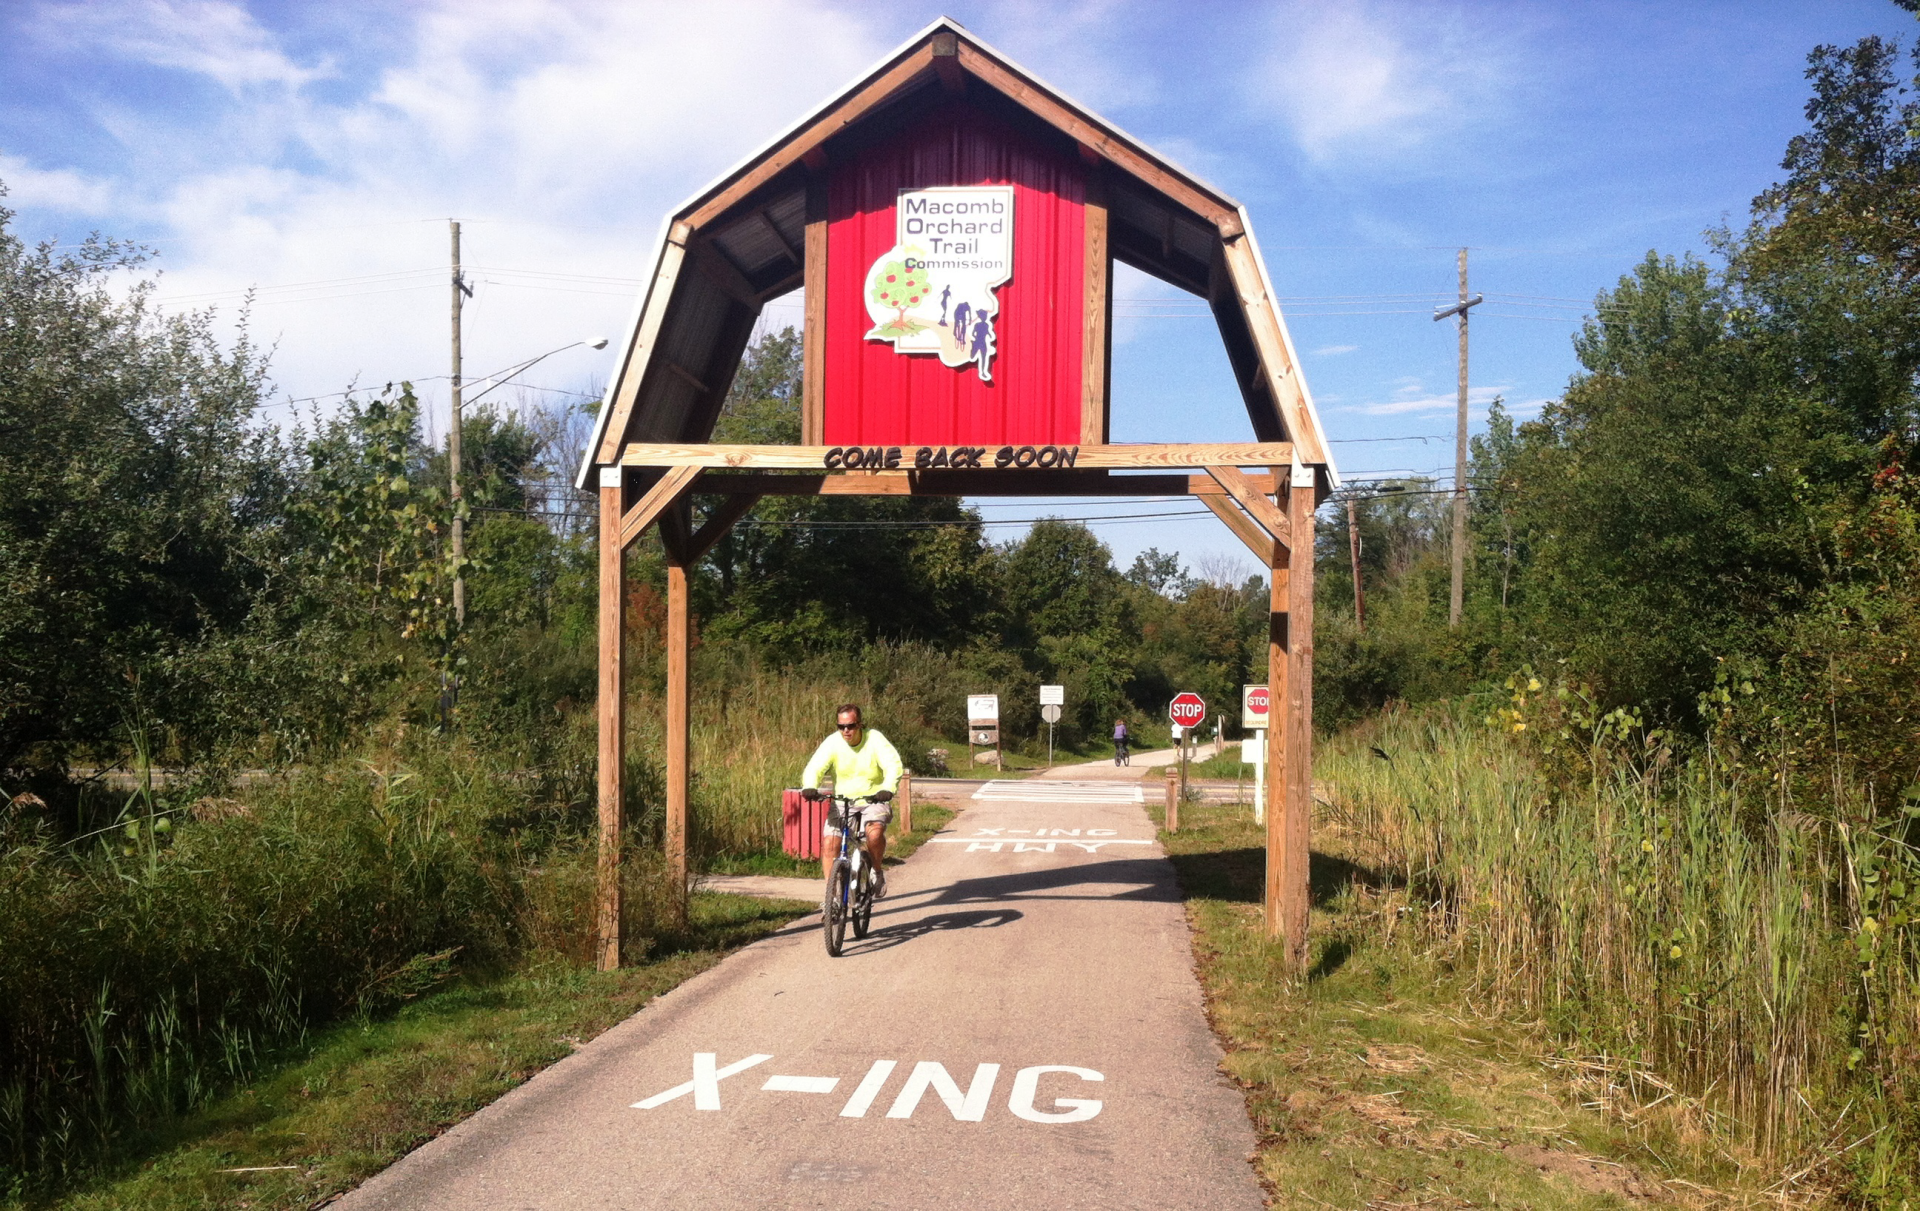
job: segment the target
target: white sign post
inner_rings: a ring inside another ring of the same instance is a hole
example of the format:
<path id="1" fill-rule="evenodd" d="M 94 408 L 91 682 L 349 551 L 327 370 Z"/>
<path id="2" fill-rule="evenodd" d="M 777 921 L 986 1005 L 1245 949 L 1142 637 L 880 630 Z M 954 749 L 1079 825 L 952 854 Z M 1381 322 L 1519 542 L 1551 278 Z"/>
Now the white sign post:
<path id="1" fill-rule="evenodd" d="M 967 703 L 971 764 L 980 764 L 978 749 L 988 747 L 992 749 L 991 761 L 997 769 L 1003 767 L 999 736 L 999 704 L 997 694 L 968 695 Z"/>
<path id="2" fill-rule="evenodd" d="M 1253 732 L 1253 739 L 1243 742 L 1243 762 L 1255 764 L 1254 810 L 1256 823 L 1264 823 L 1266 806 L 1265 788 L 1267 737 L 1270 715 L 1270 694 L 1267 686 L 1249 685 L 1243 687 L 1242 728 Z"/>
<path id="3" fill-rule="evenodd" d="M 1048 769 L 1053 766 L 1054 738 L 1054 726 L 1060 717 L 1064 701 L 1064 685 L 1043 685 L 1038 688 L 1042 717 L 1047 723 L 1049 731 L 1048 758 Z"/>

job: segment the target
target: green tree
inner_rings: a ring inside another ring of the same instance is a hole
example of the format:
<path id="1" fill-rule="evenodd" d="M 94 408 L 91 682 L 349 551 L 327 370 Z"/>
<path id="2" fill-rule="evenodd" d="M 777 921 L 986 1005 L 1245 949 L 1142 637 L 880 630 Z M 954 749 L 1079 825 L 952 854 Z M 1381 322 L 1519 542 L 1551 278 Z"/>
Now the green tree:
<path id="1" fill-rule="evenodd" d="M 187 656 L 210 638 L 240 627 L 265 576 L 258 541 L 272 526 L 285 485 L 281 451 L 272 436 L 252 424 L 264 386 L 265 365 L 244 336 L 226 350 L 215 340 L 207 313 L 161 316 L 151 305 L 148 283 L 120 296 L 109 289 L 111 274 L 139 266 L 143 254 L 129 245 L 94 238 L 64 252 L 49 243 L 30 248 L 10 230 L 11 212 L 0 208 L 0 770 L 27 764 L 60 771 L 76 748 L 117 748 L 127 716 L 136 711 L 189 746 L 205 720 L 195 718 Z"/>

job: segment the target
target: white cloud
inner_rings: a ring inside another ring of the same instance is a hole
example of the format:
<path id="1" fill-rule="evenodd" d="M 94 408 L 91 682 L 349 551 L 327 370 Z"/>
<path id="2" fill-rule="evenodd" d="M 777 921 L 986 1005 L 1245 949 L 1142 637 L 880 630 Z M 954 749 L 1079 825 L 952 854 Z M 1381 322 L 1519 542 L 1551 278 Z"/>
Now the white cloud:
<path id="1" fill-rule="evenodd" d="M 1298 146 L 1314 161 L 1401 155 L 1500 111 L 1519 67 L 1513 12 L 1444 6 L 1366 2 L 1337 5 L 1298 0 L 1274 11 L 1264 35 L 1271 48 L 1246 80 L 1250 105 L 1263 114 L 1277 108 Z"/>
<path id="2" fill-rule="evenodd" d="M 40 31 L 71 18 L 97 46 L 47 44 L 53 54 L 108 56 L 202 74 L 228 87 L 228 101 L 134 109 L 110 99 L 88 99 L 92 119 L 127 151 L 99 175 L 14 160 L 0 161 L 17 205 L 84 211 L 104 229 L 147 233 L 161 250 L 162 297 L 231 314 L 246 287 L 325 283 L 260 292 L 253 310 L 255 336 L 276 347 L 275 380 L 292 396 L 337 391 L 350 380 L 430 379 L 447 373 L 447 215 L 463 219 L 465 260 L 477 291 L 466 312 L 467 373 L 475 376 L 584 336 L 622 336 L 663 213 L 837 90 L 896 41 L 820 0 L 718 0 L 698 6 L 545 0 L 474 3 L 446 0 L 410 11 L 374 71 L 318 89 L 307 87 L 321 68 L 299 63 L 274 32 L 231 5 L 177 1 L 45 9 Z M 594 355 L 579 349 L 541 365 L 538 381 L 578 388 L 611 363 L 613 349 Z M 500 267 L 574 275 L 573 279 L 500 276 Z"/>
<path id="3" fill-rule="evenodd" d="M 1357 351 L 1361 346 L 1350 344 L 1336 344 L 1318 348 L 1311 351 L 1312 355 L 1326 357 L 1339 356 Z"/>
<path id="4" fill-rule="evenodd" d="M 123 59 L 205 75 L 232 90 L 269 83 L 296 87 L 332 73 L 330 65 L 300 66 L 280 50 L 270 33 L 258 24 L 243 5 L 215 0 L 145 0 L 124 4 L 73 3 L 49 6 L 41 11 L 34 32 L 43 42 L 110 54 Z"/>
<path id="5" fill-rule="evenodd" d="M 8 192 L 0 201 L 11 208 L 30 207 L 81 214 L 97 214 L 109 209 L 114 193 L 107 183 L 67 169 L 40 170 L 35 168 L 23 159 L 0 152 L 0 182 L 4 182 Z"/>
<path id="6" fill-rule="evenodd" d="M 1417 381 L 1402 380 L 1402 384 L 1389 399 L 1344 407 L 1338 411 L 1373 416 L 1390 416 L 1424 414 L 1454 414 L 1458 406 L 1457 392 L 1432 393 Z M 1469 387 L 1468 398 L 1470 415 L 1484 415 L 1493 400 L 1504 396 L 1508 387 Z M 1546 401 L 1535 400 L 1519 404 L 1502 402 L 1509 414 L 1536 411 Z"/>

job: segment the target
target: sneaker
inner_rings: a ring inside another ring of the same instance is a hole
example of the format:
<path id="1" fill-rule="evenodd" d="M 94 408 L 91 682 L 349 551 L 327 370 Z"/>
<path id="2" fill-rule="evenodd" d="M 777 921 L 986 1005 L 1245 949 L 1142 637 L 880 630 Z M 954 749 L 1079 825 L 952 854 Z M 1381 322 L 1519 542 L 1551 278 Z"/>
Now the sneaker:
<path id="1" fill-rule="evenodd" d="M 876 901 L 885 896 L 887 888 L 887 882 L 884 870 L 876 868 L 873 871 L 873 881 L 871 885 L 870 898 Z"/>

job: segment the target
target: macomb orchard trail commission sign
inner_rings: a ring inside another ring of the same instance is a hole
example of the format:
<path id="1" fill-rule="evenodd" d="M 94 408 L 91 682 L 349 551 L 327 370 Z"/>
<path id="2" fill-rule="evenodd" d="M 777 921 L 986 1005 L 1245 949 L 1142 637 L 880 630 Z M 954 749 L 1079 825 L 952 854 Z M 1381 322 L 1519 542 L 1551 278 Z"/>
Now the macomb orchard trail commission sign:
<path id="1" fill-rule="evenodd" d="M 952 21 L 939 19 L 669 214 L 576 482 L 600 492 L 599 965 L 621 965 L 625 744 L 625 552 L 644 534 L 655 533 L 666 561 L 665 842 L 676 914 L 684 913 L 690 802 L 691 579 L 701 558 L 765 497 L 795 495 L 1194 497 L 1216 514 L 1270 572 L 1269 674 L 1277 720 L 1269 732 L 1267 928 L 1297 965 L 1306 961 L 1313 561 L 1290 553 L 1312 551 L 1315 509 L 1338 477 L 1244 207 L 1026 71 Z M 1252 433 L 1234 442 L 1123 443 L 1112 435 L 1112 311 L 1115 264 L 1124 264 L 1209 303 Z M 711 437 L 739 365 L 770 301 L 805 293 L 799 442 L 788 445 L 716 445 Z"/>
<path id="2" fill-rule="evenodd" d="M 866 337 L 891 342 L 898 353 L 934 353 L 946 367 L 974 366 L 982 382 L 992 382 L 991 364 L 997 348 L 994 321 L 999 309 L 994 291 L 1011 277 L 1014 192 L 1011 187 L 977 186 L 902 190 L 897 203 L 898 242 L 873 263 L 866 281 L 867 307 L 876 324 Z"/>

